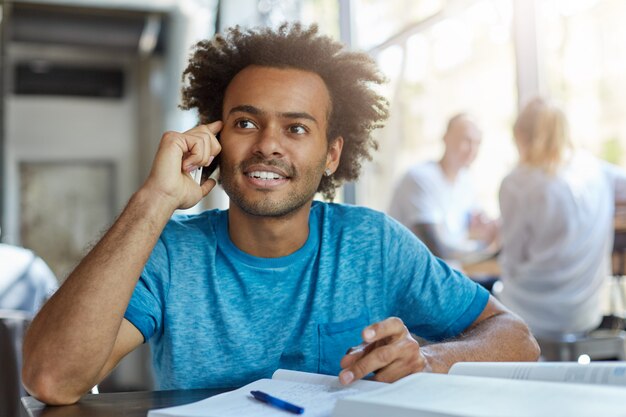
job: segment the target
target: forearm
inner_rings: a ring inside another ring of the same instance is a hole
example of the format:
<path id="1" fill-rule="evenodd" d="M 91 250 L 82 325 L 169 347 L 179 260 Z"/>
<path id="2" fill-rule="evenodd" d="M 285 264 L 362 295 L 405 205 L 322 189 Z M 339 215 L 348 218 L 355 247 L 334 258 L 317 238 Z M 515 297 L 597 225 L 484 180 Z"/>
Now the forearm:
<path id="1" fill-rule="evenodd" d="M 422 347 L 422 352 L 426 358 L 432 372 L 447 373 L 449 369 L 454 363 L 462 361 L 536 361 L 539 356 L 539 348 L 528 328 L 520 319 L 507 311 L 487 318 L 468 330 L 458 338 L 445 342 L 432 344 Z"/>
<path id="2" fill-rule="evenodd" d="M 114 225 L 78 266 L 48 303 L 44 306 L 31 325 L 24 341 L 24 363 L 23 376 L 25 385 L 31 393 L 47 396 L 45 392 L 51 384 L 62 391 L 61 397 L 79 396 L 96 383 L 99 374 L 110 355 L 125 311 L 139 276 L 165 224 L 173 211 L 172 207 L 145 190 L 140 190 L 133 197 Z"/>

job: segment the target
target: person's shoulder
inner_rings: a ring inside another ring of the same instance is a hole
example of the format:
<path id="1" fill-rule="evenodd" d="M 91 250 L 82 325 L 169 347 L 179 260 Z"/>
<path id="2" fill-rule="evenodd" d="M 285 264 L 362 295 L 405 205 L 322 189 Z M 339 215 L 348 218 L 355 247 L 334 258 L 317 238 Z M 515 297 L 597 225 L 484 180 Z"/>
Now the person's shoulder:
<path id="1" fill-rule="evenodd" d="M 404 198 L 407 194 L 412 195 L 417 192 L 426 192 L 439 184 L 441 180 L 441 171 L 437 161 L 428 161 L 426 162 L 422 162 L 409 167 L 399 181 L 396 190 L 396 194 L 398 198 Z"/>
<path id="2" fill-rule="evenodd" d="M 538 169 L 523 165 L 517 165 L 510 173 L 505 176 L 501 182 L 499 193 L 501 200 L 508 200 L 531 199 L 538 194 L 543 194 L 547 184 L 545 180 L 545 174 Z"/>
<path id="3" fill-rule="evenodd" d="M 313 210 L 318 212 L 326 217 L 330 217 L 336 220 L 348 220 L 352 223 L 354 220 L 375 219 L 381 219 L 387 217 L 384 213 L 374 209 L 362 206 L 353 205 L 338 203 L 323 202 L 319 201 L 313 201 L 312 210 Z"/>
<path id="4" fill-rule="evenodd" d="M 28 249 L 21 247 L 9 244 L 0 244 L 0 264 L 5 266 L 10 265 L 21 265 L 31 261 L 35 256 L 33 252 Z"/>
<path id="5" fill-rule="evenodd" d="M 434 161 L 425 161 L 412 165 L 407 171 L 407 176 L 414 178 L 431 177 L 437 175 L 439 175 L 441 170 L 438 162 Z"/>
<path id="6" fill-rule="evenodd" d="M 32 252 L 25 248 L 9 244 L 0 243 L 0 253 L 6 256 L 32 256 Z"/>
<path id="7" fill-rule="evenodd" d="M 213 227 L 224 216 L 226 216 L 226 211 L 217 209 L 214 209 L 194 214 L 176 213 L 170 218 L 163 232 L 167 234 L 176 233 L 188 233 L 195 230 L 202 231 Z"/>
<path id="8" fill-rule="evenodd" d="M 509 187 L 519 189 L 525 189 L 529 184 L 533 184 L 543 179 L 546 175 L 539 169 L 520 164 L 513 168 L 504 178 L 501 183 L 503 188 Z"/>
<path id="9" fill-rule="evenodd" d="M 403 227 L 397 221 L 388 215 L 380 211 L 368 207 L 335 203 L 330 203 L 315 201 L 311 209 L 323 219 L 322 221 L 330 226 L 333 230 L 356 231 L 363 234 L 365 231 L 378 233 L 382 230 L 394 229 L 400 229 Z"/>
<path id="10" fill-rule="evenodd" d="M 595 156 L 586 150 L 577 150 L 571 159 L 571 169 L 577 171 L 583 171 L 587 173 L 594 171 L 601 172 L 612 172 L 621 168 Z"/>
<path id="11" fill-rule="evenodd" d="M 192 225 L 206 222 L 207 220 L 211 220 L 218 217 L 224 213 L 224 210 L 216 209 L 212 209 L 197 213 L 190 214 L 186 213 L 175 213 L 170 219 L 169 223 L 174 223 L 182 225 Z"/>

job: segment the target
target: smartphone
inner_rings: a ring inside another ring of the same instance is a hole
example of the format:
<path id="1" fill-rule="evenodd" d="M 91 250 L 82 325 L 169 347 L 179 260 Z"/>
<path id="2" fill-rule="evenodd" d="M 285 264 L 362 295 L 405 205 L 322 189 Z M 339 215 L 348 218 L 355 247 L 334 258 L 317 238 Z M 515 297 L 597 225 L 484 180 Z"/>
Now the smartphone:
<path id="1" fill-rule="evenodd" d="M 212 161 L 208 166 L 202 167 L 199 168 L 192 173 L 191 174 L 195 181 L 199 184 L 204 183 L 215 171 L 219 165 L 220 154 L 217 154 Z M 217 140 L 220 141 L 220 136 L 219 131 L 216 135 Z"/>
<path id="2" fill-rule="evenodd" d="M 219 153 L 207 167 L 201 167 L 200 184 L 204 183 L 215 171 L 218 168 L 219 164 Z"/>

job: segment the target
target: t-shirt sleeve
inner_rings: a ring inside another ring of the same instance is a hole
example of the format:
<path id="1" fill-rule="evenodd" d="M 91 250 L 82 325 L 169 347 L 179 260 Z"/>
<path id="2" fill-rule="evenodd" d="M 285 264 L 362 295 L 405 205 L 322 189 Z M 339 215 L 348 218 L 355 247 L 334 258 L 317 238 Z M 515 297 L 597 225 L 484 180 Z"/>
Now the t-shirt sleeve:
<path id="1" fill-rule="evenodd" d="M 409 231 L 389 220 L 389 236 L 385 239 L 388 243 L 387 276 L 390 282 L 395 299 L 394 315 L 400 317 L 412 333 L 431 341 L 439 341 L 457 336 L 469 327 L 479 317 L 487 303 L 490 294 L 482 287 L 458 271 L 451 268 L 444 262 L 430 253 L 426 247 Z"/>
<path id="2" fill-rule="evenodd" d="M 170 271 L 169 266 L 169 259 L 166 247 L 162 239 L 159 239 L 142 273 L 136 286 L 128 306 L 124 317 L 132 323 L 142 334 L 146 343 L 153 335 L 160 333 L 162 329 L 164 301 L 166 297 Z"/>

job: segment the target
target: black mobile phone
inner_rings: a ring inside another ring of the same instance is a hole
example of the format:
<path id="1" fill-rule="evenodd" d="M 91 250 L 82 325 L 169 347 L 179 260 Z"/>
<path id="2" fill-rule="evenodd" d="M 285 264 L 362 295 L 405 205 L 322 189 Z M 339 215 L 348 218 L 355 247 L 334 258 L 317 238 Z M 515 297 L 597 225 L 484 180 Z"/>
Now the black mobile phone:
<path id="1" fill-rule="evenodd" d="M 219 163 L 219 153 L 208 166 L 202 168 L 201 180 L 201 184 L 205 182 L 214 172 L 218 167 Z"/>

